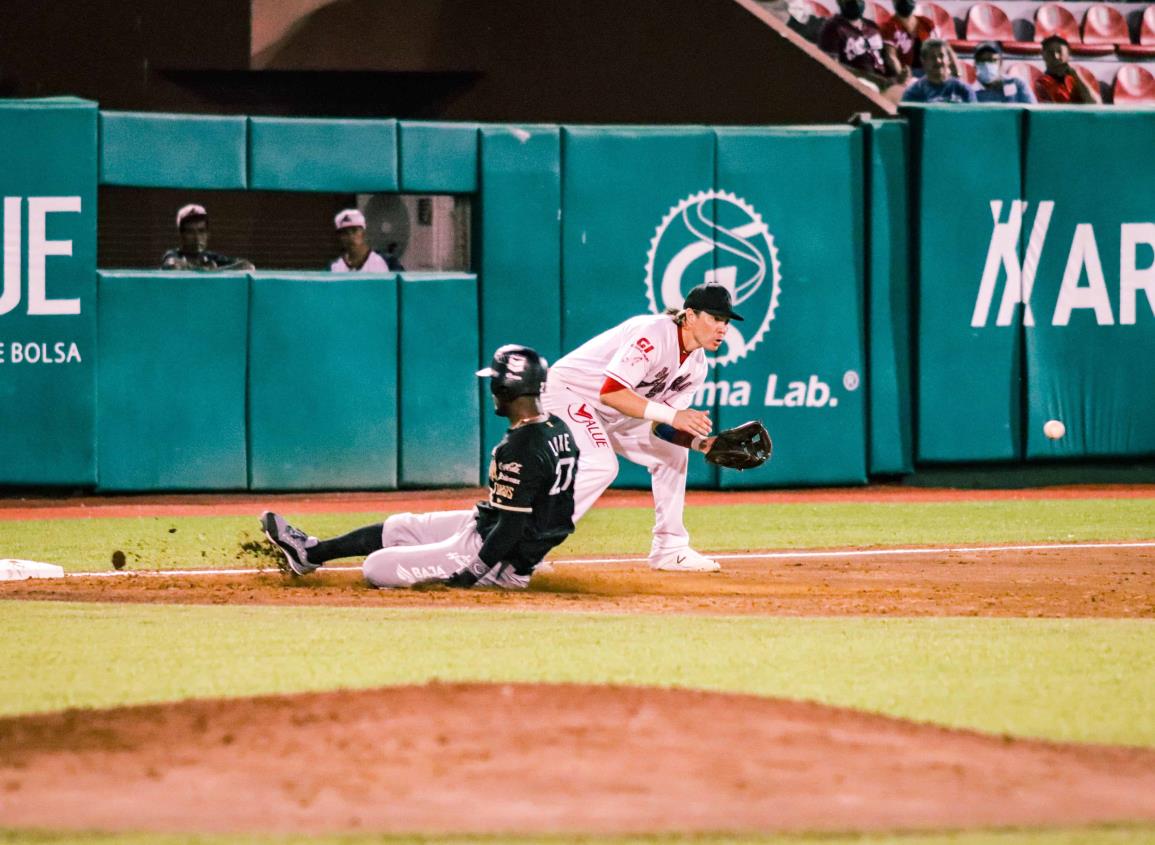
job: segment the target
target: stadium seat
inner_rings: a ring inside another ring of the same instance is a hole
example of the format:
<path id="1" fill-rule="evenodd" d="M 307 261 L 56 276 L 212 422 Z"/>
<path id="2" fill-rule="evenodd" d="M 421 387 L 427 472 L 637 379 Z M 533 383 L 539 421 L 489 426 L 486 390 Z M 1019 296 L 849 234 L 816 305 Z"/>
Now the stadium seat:
<path id="1" fill-rule="evenodd" d="M 974 63 L 972 62 L 959 59 L 959 65 L 963 81 L 971 85 L 976 84 L 977 78 Z"/>
<path id="2" fill-rule="evenodd" d="M 880 27 L 893 16 L 893 13 L 880 3 L 874 2 L 868 0 L 866 7 L 865 17 L 871 20 Z"/>
<path id="3" fill-rule="evenodd" d="M 1071 67 L 1075 70 L 1087 85 L 1095 89 L 1102 95 L 1103 91 L 1103 87 L 1100 82 L 1096 74 L 1086 66 L 1074 63 L 1071 63 Z"/>
<path id="4" fill-rule="evenodd" d="M 1116 75 L 1113 86 L 1113 100 L 1115 104 L 1125 105 L 1140 104 L 1155 104 L 1155 75 L 1140 65 L 1122 64 Z"/>
<path id="5" fill-rule="evenodd" d="M 1088 45 L 1129 45 L 1131 40 L 1126 20 L 1117 8 L 1103 3 L 1090 6 L 1085 12 L 1082 29 L 1082 42 Z"/>
<path id="6" fill-rule="evenodd" d="M 984 41 L 1000 41 L 1003 50 L 1008 53 L 1037 55 L 1041 53 L 1041 44 L 1015 40 L 1012 23 L 1005 11 L 994 3 L 980 2 L 972 6 L 968 12 L 966 23 L 966 39 L 956 44 L 959 48 L 972 50 Z"/>
<path id="7" fill-rule="evenodd" d="M 1074 55 L 1103 56 L 1113 54 L 1115 48 L 1111 45 L 1096 44 L 1088 45 L 1083 44 L 1077 19 L 1065 6 L 1054 2 L 1047 2 L 1038 8 L 1035 15 L 1035 42 L 1041 42 L 1046 38 L 1056 34 L 1066 39 L 1069 44 L 1070 52 Z"/>
<path id="8" fill-rule="evenodd" d="M 914 14 L 928 18 L 935 24 L 935 37 L 947 40 L 952 43 L 958 42 L 958 31 L 953 16 L 942 6 L 928 0 L 916 4 Z"/>
<path id="9" fill-rule="evenodd" d="M 815 17 L 824 18 L 830 18 L 835 14 L 831 11 L 832 10 L 816 0 L 807 0 L 807 4 L 809 7 L 811 12 Z"/>
<path id="10" fill-rule="evenodd" d="M 1005 66 L 1003 72 L 1005 76 L 1012 76 L 1021 79 L 1033 93 L 1036 80 L 1043 75 L 1043 70 L 1027 62 L 1020 61 L 1010 63 Z"/>
<path id="11" fill-rule="evenodd" d="M 1116 48 L 1120 56 L 1133 57 L 1148 57 L 1155 56 L 1155 4 L 1147 6 L 1142 16 L 1138 44 L 1134 45 L 1120 45 Z"/>

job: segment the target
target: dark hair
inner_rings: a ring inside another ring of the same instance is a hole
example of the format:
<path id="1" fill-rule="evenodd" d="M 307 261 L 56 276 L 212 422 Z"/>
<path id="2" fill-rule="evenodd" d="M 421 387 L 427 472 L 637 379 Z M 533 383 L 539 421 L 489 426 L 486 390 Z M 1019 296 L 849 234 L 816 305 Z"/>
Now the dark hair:
<path id="1" fill-rule="evenodd" d="M 1040 45 L 1045 49 L 1049 43 L 1057 42 L 1069 48 L 1070 46 L 1069 42 L 1062 36 L 1056 33 L 1044 38 Z"/>

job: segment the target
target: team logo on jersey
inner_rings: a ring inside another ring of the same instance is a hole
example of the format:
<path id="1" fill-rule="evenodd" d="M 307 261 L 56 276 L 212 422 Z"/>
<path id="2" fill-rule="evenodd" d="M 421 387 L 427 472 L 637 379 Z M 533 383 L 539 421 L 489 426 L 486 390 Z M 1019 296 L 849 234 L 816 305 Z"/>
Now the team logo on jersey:
<path id="1" fill-rule="evenodd" d="M 704 282 L 724 285 L 730 293 L 735 307 L 745 318 L 744 323 L 731 323 L 718 355 L 706 357 L 711 364 L 728 364 L 745 356 L 762 340 L 774 316 L 779 300 L 781 276 L 777 250 L 772 236 L 759 214 L 745 201 L 732 193 L 710 190 L 696 193 L 678 202 L 666 214 L 657 227 L 647 255 L 646 274 L 647 296 L 652 313 L 659 313 L 667 308 L 681 308 L 687 291 Z"/>

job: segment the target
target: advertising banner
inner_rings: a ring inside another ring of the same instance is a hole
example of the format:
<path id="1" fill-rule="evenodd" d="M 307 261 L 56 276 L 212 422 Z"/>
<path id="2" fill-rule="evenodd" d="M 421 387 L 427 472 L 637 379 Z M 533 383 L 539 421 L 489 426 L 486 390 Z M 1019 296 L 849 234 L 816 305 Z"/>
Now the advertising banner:
<path id="1" fill-rule="evenodd" d="M 1155 112 L 1106 108 L 1032 109 L 1027 117 L 1026 182 L 1022 203 L 1023 231 L 1029 263 L 1038 268 L 1032 279 L 1024 267 L 1019 308 L 1024 314 L 1027 392 L 1026 457 L 1117 456 L 1155 453 L 1155 384 L 1149 365 L 1155 358 L 1155 167 Z M 1044 424 L 1051 419 L 1064 423 L 1065 433 L 1055 440 L 1044 435 Z"/>
<path id="2" fill-rule="evenodd" d="M 94 103 L 68 98 L 42 100 L 0 100 L 0 227 L 2 231 L 0 273 L 0 433 L 0 484 L 90 485 L 96 482 L 94 418 L 95 336 L 96 205 L 98 112 Z"/>
<path id="3" fill-rule="evenodd" d="M 716 280 L 734 287 L 736 308 L 745 320 L 731 323 L 730 334 L 715 359 L 719 427 L 727 428 L 751 419 L 763 419 L 774 441 L 774 459 L 758 469 L 743 472 L 721 471 L 722 488 L 796 484 L 863 483 L 866 475 L 866 392 L 864 384 L 863 233 L 864 178 L 861 131 L 850 127 L 823 129 L 717 129 L 716 236 Z"/>

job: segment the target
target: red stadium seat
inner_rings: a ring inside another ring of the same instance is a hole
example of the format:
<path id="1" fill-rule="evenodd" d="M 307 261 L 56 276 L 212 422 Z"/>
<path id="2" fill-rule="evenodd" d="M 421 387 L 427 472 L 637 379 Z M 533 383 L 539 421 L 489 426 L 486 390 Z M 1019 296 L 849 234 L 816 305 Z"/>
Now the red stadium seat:
<path id="1" fill-rule="evenodd" d="M 1071 54 L 1076 55 L 1096 55 L 1101 56 L 1113 54 L 1115 48 L 1111 45 L 1083 45 L 1078 23 L 1069 9 L 1058 3 L 1044 3 L 1037 10 L 1035 16 L 1035 41 L 1040 42 L 1052 35 L 1059 35 L 1068 41 Z"/>
<path id="2" fill-rule="evenodd" d="M 954 19 L 950 12 L 936 3 L 926 0 L 917 4 L 914 11 L 915 15 L 929 18 L 935 24 L 935 37 L 953 42 L 958 40 L 958 32 Z"/>
<path id="3" fill-rule="evenodd" d="M 816 0 L 807 0 L 808 5 L 812 14 L 816 17 L 823 18 L 830 18 L 835 14 L 831 11 L 832 10 Z"/>
<path id="4" fill-rule="evenodd" d="M 1043 70 L 1027 62 L 1020 61 L 1007 64 L 1004 68 L 1003 72 L 1005 76 L 1012 76 L 1021 79 L 1033 93 L 1036 80 L 1043 75 Z"/>
<path id="5" fill-rule="evenodd" d="M 1141 21 L 1138 45 L 1120 45 L 1117 49 L 1120 56 L 1137 57 L 1146 57 L 1155 56 L 1155 3 L 1145 9 Z"/>
<path id="6" fill-rule="evenodd" d="M 975 67 L 973 62 L 959 59 L 959 65 L 963 81 L 971 85 L 976 84 L 977 79 Z"/>
<path id="7" fill-rule="evenodd" d="M 1085 83 L 1092 88 L 1097 91 L 1102 95 L 1103 91 L 1098 78 L 1094 72 L 1085 66 L 1071 62 L 1071 67 L 1075 70 Z"/>
<path id="8" fill-rule="evenodd" d="M 873 21 L 880 27 L 893 16 L 893 13 L 880 3 L 874 2 L 867 2 L 866 7 L 865 17 Z"/>
<path id="9" fill-rule="evenodd" d="M 1113 83 L 1113 103 L 1120 105 L 1143 104 L 1155 104 L 1155 75 L 1140 65 L 1134 65 L 1122 64 L 1119 69 Z"/>
<path id="10" fill-rule="evenodd" d="M 1083 44 L 1111 45 L 1130 44 L 1130 35 L 1126 20 L 1116 7 L 1100 3 L 1088 8 L 1083 18 L 1082 38 Z"/>
<path id="11" fill-rule="evenodd" d="M 1001 43 L 1004 52 L 1037 55 L 1041 53 L 1041 45 L 1034 42 L 1024 42 L 1015 40 L 1012 23 L 1005 11 L 994 3 L 980 2 L 972 6 L 968 12 L 966 24 L 966 40 L 956 45 L 965 49 L 973 49 L 984 41 L 997 41 Z"/>

